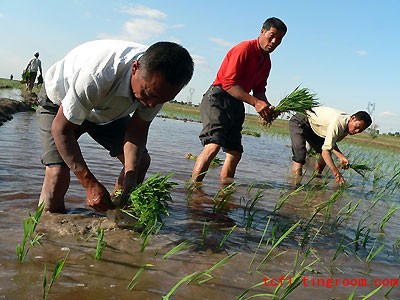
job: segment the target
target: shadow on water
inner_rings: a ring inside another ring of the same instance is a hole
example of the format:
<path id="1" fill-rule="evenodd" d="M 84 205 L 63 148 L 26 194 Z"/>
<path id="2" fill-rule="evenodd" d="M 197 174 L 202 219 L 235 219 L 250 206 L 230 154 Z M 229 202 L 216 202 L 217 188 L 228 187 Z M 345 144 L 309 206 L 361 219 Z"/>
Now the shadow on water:
<path id="1" fill-rule="evenodd" d="M 202 148 L 197 139 L 202 124 L 156 118 L 152 125 L 147 146 L 153 161 L 148 174 L 173 174 L 172 181 L 179 183 L 172 191 L 173 202 L 169 204 L 169 216 L 164 216 L 165 224 L 159 233 L 151 237 L 146 249 L 141 253 L 142 239 L 140 233 L 117 227 L 113 213 L 105 215 L 93 212 L 85 206 L 85 192 L 73 176 L 66 199 L 67 215 L 44 214 L 39 224 L 39 231 L 44 234 L 40 246 L 32 249 L 24 263 L 16 262 L 15 248 L 23 236 L 22 222 L 36 206 L 43 178 L 43 168 L 40 164 L 40 151 L 39 134 L 33 113 L 18 113 L 13 120 L 0 127 L 0 141 L 2 148 L 0 152 L 0 225 L 3 230 L 0 240 L 0 297 L 8 299 L 41 299 L 44 265 L 48 266 L 49 276 L 57 261 L 68 255 L 66 263 L 50 294 L 49 299 L 159 299 L 184 277 L 194 273 L 212 269 L 209 282 L 182 284 L 174 294 L 175 299 L 235 299 L 245 290 L 263 281 L 264 276 L 275 277 L 296 273 L 295 263 L 308 255 L 307 262 L 318 257 L 318 261 L 304 274 L 308 276 L 350 278 L 362 276 L 371 281 L 375 278 L 396 278 L 400 265 L 395 248 L 399 225 L 399 210 L 394 213 L 381 232 L 377 228 L 389 208 L 391 199 L 398 199 L 399 193 L 385 194 L 385 202 L 371 207 L 375 200 L 371 182 L 347 175 L 352 185 L 332 200 L 337 190 L 329 176 L 309 182 L 310 173 L 296 183 L 288 174 L 291 156 L 287 138 L 267 137 L 245 137 L 243 158 L 237 169 L 236 185 L 230 190 L 222 193 L 219 184 L 219 168 L 210 169 L 202 188 L 190 189 L 187 185 L 195 161 L 185 158 L 186 153 L 200 154 Z M 84 157 L 96 177 L 111 191 L 121 167 L 118 161 L 113 159 L 87 136 L 83 136 L 80 141 Z M 355 287 L 338 286 L 330 289 L 324 287 L 300 285 L 295 291 L 292 299 L 328 298 L 347 299 Z M 104 228 L 107 245 L 101 260 L 94 260 L 98 228 Z M 387 246 L 369 263 L 364 262 L 371 249 L 377 249 L 384 242 Z M 248 296 L 258 293 L 273 293 L 275 288 L 261 285 L 249 292 Z M 190 246 L 166 258 L 162 257 L 176 246 L 185 241 Z M 133 290 L 126 288 L 138 270 L 142 271 Z M 356 295 L 367 295 L 373 288 L 358 286 Z M 223 266 L 213 269 L 216 263 L 235 253 Z M 400 297 L 400 291 L 396 288 L 389 294 L 394 300 Z M 269 155 L 260 160 L 260 149 Z M 359 249 L 355 248 L 357 235 Z"/>

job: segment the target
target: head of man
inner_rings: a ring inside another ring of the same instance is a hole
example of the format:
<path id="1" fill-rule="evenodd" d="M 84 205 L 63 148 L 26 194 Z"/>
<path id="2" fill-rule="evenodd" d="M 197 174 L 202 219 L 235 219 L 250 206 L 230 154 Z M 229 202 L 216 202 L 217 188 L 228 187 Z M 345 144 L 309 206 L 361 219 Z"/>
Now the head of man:
<path id="1" fill-rule="evenodd" d="M 37 59 L 39 56 L 39 52 L 37 50 L 35 53 L 34 51 L 34 55 Z"/>
<path id="2" fill-rule="evenodd" d="M 148 107 L 153 107 L 160 104 L 173 100 L 183 87 L 186 86 L 192 77 L 194 68 L 194 63 L 188 51 L 178 44 L 171 42 L 158 42 L 149 47 L 145 52 L 138 60 L 133 62 L 132 67 L 132 71 L 131 86 L 134 94 L 138 101 Z"/>
<path id="3" fill-rule="evenodd" d="M 347 128 L 348 126 L 348 131 L 350 135 L 352 135 L 357 134 L 362 132 L 372 124 L 372 120 L 371 117 L 367 112 L 363 111 L 358 111 L 358 112 L 352 115 L 350 119 Z"/>
<path id="4" fill-rule="evenodd" d="M 268 53 L 272 53 L 280 44 L 287 31 L 287 28 L 283 21 L 277 18 L 273 17 L 267 19 L 263 24 L 259 37 L 259 43 L 262 50 Z"/>

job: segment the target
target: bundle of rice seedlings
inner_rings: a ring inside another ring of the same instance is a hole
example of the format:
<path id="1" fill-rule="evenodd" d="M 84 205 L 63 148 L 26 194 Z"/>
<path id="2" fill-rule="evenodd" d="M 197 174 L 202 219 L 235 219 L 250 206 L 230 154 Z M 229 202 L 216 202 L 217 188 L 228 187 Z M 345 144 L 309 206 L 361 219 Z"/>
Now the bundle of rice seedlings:
<path id="1" fill-rule="evenodd" d="M 163 176 L 155 174 L 142 183 L 138 185 L 135 189 L 130 192 L 128 201 L 124 208 L 120 210 L 135 220 L 135 226 L 143 229 L 143 234 L 151 234 L 157 232 L 163 225 L 162 215 L 168 215 L 168 201 L 172 201 L 170 190 L 178 183 L 168 181 L 171 175 Z"/>
<path id="2" fill-rule="evenodd" d="M 373 170 L 374 169 L 364 164 L 351 163 L 350 165 L 349 163 L 349 168 L 353 169 L 354 171 L 363 177 L 365 177 L 367 172 L 369 172 Z"/>
<path id="3" fill-rule="evenodd" d="M 300 88 L 300 84 L 288 95 L 282 99 L 276 107 L 275 106 L 274 112 L 275 116 L 285 113 L 301 113 L 306 114 L 306 111 L 311 111 L 312 113 L 314 107 L 321 106 L 316 97 L 316 94 L 312 93 L 306 88 Z M 272 122 L 272 120 L 264 120 L 264 125 L 270 125 Z"/>

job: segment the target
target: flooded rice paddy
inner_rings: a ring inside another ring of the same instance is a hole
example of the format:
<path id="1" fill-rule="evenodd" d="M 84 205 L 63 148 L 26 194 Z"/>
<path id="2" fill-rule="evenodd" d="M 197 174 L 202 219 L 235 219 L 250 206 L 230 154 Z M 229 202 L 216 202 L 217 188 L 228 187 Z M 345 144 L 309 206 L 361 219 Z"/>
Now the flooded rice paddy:
<path id="1" fill-rule="evenodd" d="M 345 144 L 340 148 L 353 159 L 376 168 L 364 178 L 350 169 L 343 172 L 348 185 L 340 189 L 334 184 L 331 176 L 311 180 L 312 158 L 308 166 L 308 171 L 300 181 L 290 176 L 290 141 L 287 137 L 271 136 L 254 137 L 244 136 L 245 152 L 237 170 L 236 183 L 232 192 L 219 193 L 219 168 L 211 168 L 205 179 L 203 188 L 193 190 L 186 187 L 195 161 L 184 158 L 186 153 L 199 154 L 202 148 L 197 137 L 202 124 L 156 118 L 151 127 L 148 146 L 152 161 L 149 173 L 173 174 L 171 180 L 179 184 L 172 191 L 173 202 L 169 206 L 169 216 L 164 216 L 165 224 L 158 234 L 151 237 L 145 250 L 141 252 L 142 241 L 140 234 L 116 226 L 114 213 L 97 214 L 85 207 L 85 192 L 73 176 L 66 199 L 67 215 L 42 214 L 37 230 L 42 235 L 41 246 L 32 247 L 23 263 L 18 262 L 15 249 L 23 237 L 23 220 L 36 209 L 43 177 L 43 168 L 40 163 L 40 147 L 39 134 L 34 113 L 17 113 L 13 120 L 0 127 L 0 224 L 2 231 L 0 237 L 0 299 L 42 299 L 45 265 L 47 269 L 47 288 L 57 261 L 67 257 L 64 266 L 48 294 L 48 299 L 162 299 L 234 299 L 246 299 L 250 297 L 274 299 L 348 299 L 354 292 L 354 299 L 361 299 L 371 293 L 370 299 L 400 299 L 398 281 L 400 270 L 400 229 L 399 155 L 368 150 Z M 122 166 L 86 135 L 79 139 L 83 154 L 93 173 L 111 191 Z M 101 260 L 95 260 L 98 227 L 105 228 L 104 240 L 107 244 Z M 165 255 L 177 245 L 186 241 L 185 248 L 171 255 Z"/>

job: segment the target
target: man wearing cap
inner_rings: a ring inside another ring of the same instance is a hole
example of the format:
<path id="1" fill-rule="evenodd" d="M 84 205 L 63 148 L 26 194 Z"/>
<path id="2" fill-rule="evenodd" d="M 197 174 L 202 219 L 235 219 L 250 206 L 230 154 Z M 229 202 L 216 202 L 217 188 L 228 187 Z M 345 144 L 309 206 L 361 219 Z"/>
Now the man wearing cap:
<path id="1" fill-rule="evenodd" d="M 25 70 L 25 74 L 27 72 L 29 72 L 29 80 L 27 83 L 29 92 L 31 93 L 35 82 L 38 70 L 40 71 L 40 77 L 42 74 L 41 60 L 37 57 L 39 57 L 39 53 L 40 52 L 36 51 L 34 53 L 34 58 L 31 59 L 28 64 Z"/>

